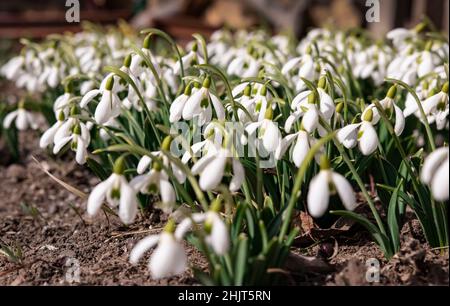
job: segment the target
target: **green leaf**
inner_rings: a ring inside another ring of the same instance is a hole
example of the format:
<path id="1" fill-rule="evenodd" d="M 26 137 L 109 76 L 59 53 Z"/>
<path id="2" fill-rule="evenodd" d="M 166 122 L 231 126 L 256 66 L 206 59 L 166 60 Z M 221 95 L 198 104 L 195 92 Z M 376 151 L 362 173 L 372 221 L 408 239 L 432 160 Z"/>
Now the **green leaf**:
<path id="1" fill-rule="evenodd" d="M 387 236 L 381 233 L 381 231 L 373 224 L 366 218 L 356 213 L 349 211 L 340 210 L 338 211 L 330 211 L 331 214 L 347 217 L 353 220 L 361 225 L 368 230 L 376 242 L 380 247 L 384 253 L 387 258 L 390 258 L 393 254 L 390 246 L 390 242 Z"/>
<path id="2" fill-rule="evenodd" d="M 389 227 L 393 248 L 396 253 L 400 247 L 399 222 L 398 209 L 400 200 L 398 194 L 401 187 L 403 183 L 402 179 L 392 194 L 389 204 L 387 216 L 387 222 Z"/>
<path id="3" fill-rule="evenodd" d="M 248 243 L 248 238 L 244 235 L 246 234 L 242 234 L 239 238 L 239 243 L 237 252 L 236 257 L 235 276 L 235 280 L 234 285 L 241 286 L 244 282 L 244 278 L 247 265 Z"/>
<path id="4" fill-rule="evenodd" d="M 99 179 L 103 181 L 107 179 L 109 175 L 108 174 L 105 170 L 103 166 L 93 159 L 88 157 L 86 161 L 88 166 L 94 173 Z"/>

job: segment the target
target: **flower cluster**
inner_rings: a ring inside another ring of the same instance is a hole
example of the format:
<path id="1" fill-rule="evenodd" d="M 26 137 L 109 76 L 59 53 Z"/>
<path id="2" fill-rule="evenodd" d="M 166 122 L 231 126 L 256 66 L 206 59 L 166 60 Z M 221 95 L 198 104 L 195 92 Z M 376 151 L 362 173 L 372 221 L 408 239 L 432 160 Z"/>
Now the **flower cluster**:
<path id="1" fill-rule="evenodd" d="M 159 278 L 181 273 L 188 267 L 182 240 L 194 235 L 201 251 L 207 254 L 212 274 L 225 283 L 241 284 L 245 273 L 233 270 L 230 260 L 245 260 L 249 264 L 273 255 L 270 243 L 284 243 L 278 249 L 289 248 L 296 228 L 291 222 L 293 209 L 302 209 L 318 220 L 330 211 L 353 218 L 367 226 L 370 221 L 353 212 L 358 204 L 356 193 L 362 194 L 365 205 L 369 205 L 376 223 L 371 230 L 375 239 L 388 257 L 399 248 L 391 224 L 384 221 L 374 201 L 381 201 L 383 210 L 396 212 L 388 206 L 411 202 L 413 209 L 423 209 L 419 215 L 421 222 L 433 222 L 430 244 L 448 245 L 448 237 L 442 237 L 448 191 L 448 112 L 448 40 L 439 36 L 426 35 L 426 23 L 413 29 L 396 29 L 388 33 L 384 42 L 376 43 L 364 34 L 326 29 L 313 29 L 299 43 L 284 35 L 270 36 L 263 31 L 231 33 L 225 30 L 215 32 L 208 43 L 199 35 L 182 50 L 167 34 L 155 29 L 148 29 L 140 47 L 131 47 L 139 38 L 111 33 L 86 32 L 62 38 L 52 38 L 40 46 L 28 43 L 21 55 L 10 60 L 2 69 L 4 76 L 33 93 L 57 87 L 65 90 L 52 103 L 56 122 L 43 133 L 40 142 L 42 148 L 52 147 L 54 155 L 66 148 L 72 149 L 79 164 L 87 163 L 95 173 L 91 160 L 104 166 L 103 181 L 92 190 L 87 202 L 87 212 L 94 217 L 104 204 L 118 208 L 118 215 L 125 224 L 134 223 L 140 208 L 153 204 L 171 217 L 162 233 L 142 239 L 131 252 L 130 261 L 135 265 L 146 251 L 157 245 L 149 261 L 152 277 Z M 33 117 L 22 104 L 4 119 L 4 126 L 9 127 L 15 119 L 18 130 L 36 126 Z M 367 173 L 376 180 L 379 195 L 376 199 L 366 189 Z M 251 251 L 246 241 L 248 234 L 253 240 L 262 239 Z M 427 140 L 426 148 L 421 148 L 417 135 Z M 432 206 L 433 216 L 426 214 Z M 259 255 L 250 260 L 250 253 Z"/>

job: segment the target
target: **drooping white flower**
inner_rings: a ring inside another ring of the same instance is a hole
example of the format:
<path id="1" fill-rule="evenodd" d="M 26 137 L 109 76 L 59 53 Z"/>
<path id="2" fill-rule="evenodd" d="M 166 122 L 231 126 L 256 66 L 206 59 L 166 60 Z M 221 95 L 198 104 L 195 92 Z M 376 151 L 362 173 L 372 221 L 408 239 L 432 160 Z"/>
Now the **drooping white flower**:
<path id="1" fill-rule="evenodd" d="M 56 134 L 65 121 L 65 117 L 63 112 L 60 112 L 56 122 L 47 130 L 44 132 L 40 139 L 39 145 L 41 148 L 45 148 L 49 146 L 50 144 L 54 143 L 54 139 Z"/>
<path id="2" fill-rule="evenodd" d="M 285 126 L 285 131 L 289 133 L 294 123 L 303 117 L 302 125 L 305 130 L 311 133 L 318 127 L 320 133 L 323 129 L 319 124 L 319 119 L 320 115 L 325 121 L 329 122 L 335 111 L 335 106 L 330 96 L 324 91 L 325 82 L 325 78 L 321 77 L 317 91 L 319 95 L 318 100 L 315 93 L 315 92 L 307 90 L 298 94 L 293 100 L 291 104 L 291 108 L 294 112 L 286 119 Z"/>
<path id="3" fill-rule="evenodd" d="M 422 182 L 430 187 L 433 197 L 438 201 L 447 201 L 449 197 L 449 147 L 442 147 L 435 150 L 425 159 L 420 176 Z"/>
<path id="4" fill-rule="evenodd" d="M 284 155 L 289 147 L 294 143 L 292 151 L 290 158 L 294 163 L 296 167 L 300 167 L 303 161 L 311 148 L 317 140 L 309 135 L 305 130 L 301 130 L 296 133 L 288 135 L 282 139 L 275 153 L 275 159 L 280 160 Z M 319 162 L 320 155 L 323 153 L 323 146 L 315 156 L 316 162 Z"/>
<path id="5" fill-rule="evenodd" d="M 229 189 L 233 192 L 239 190 L 245 178 L 245 172 L 243 167 L 238 158 L 233 157 L 231 150 L 223 148 L 221 148 L 216 152 L 207 154 L 197 161 L 192 168 L 192 173 L 195 175 L 200 174 L 199 186 L 203 190 L 212 190 L 216 188 L 222 180 L 225 172 L 225 168 L 227 164 L 230 164 L 232 169 L 232 178 L 229 185 Z"/>
<path id="6" fill-rule="evenodd" d="M 29 111 L 24 108 L 23 103 L 19 103 L 18 109 L 11 112 L 6 115 L 3 121 L 3 128 L 8 129 L 11 125 L 13 121 L 15 121 L 15 125 L 17 129 L 21 131 L 25 130 L 29 128 L 36 129 L 39 127 L 39 119 L 38 115 L 33 113 Z"/>
<path id="7" fill-rule="evenodd" d="M 197 64 L 204 64 L 205 61 L 198 51 L 198 45 L 195 41 L 192 45 L 191 50 L 181 58 L 182 63 L 183 65 L 183 69 L 185 70 L 190 67 Z M 181 68 L 180 61 L 178 61 L 174 64 L 173 68 L 173 72 L 175 75 L 179 75 L 181 70 Z"/>
<path id="8" fill-rule="evenodd" d="M 90 135 L 88 127 L 77 119 L 75 118 L 69 118 L 66 122 L 62 123 L 56 130 L 52 130 L 52 134 L 54 131 L 53 139 L 54 145 L 53 149 L 53 153 L 56 154 L 67 144 L 69 143 L 72 150 L 76 152 L 75 158 L 78 164 L 85 164 L 88 152 L 87 148 L 90 142 Z M 42 144 L 46 144 L 49 139 L 45 139 Z M 47 135 L 50 139 L 51 134 Z"/>
<path id="9" fill-rule="evenodd" d="M 272 121 L 273 113 L 272 107 L 269 106 L 266 110 L 266 114 L 263 120 L 258 122 L 250 123 L 245 129 L 250 136 L 254 134 L 258 129 L 257 136 L 256 134 L 257 139 L 262 141 L 262 144 L 265 150 L 270 153 L 275 151 L 279 145 L 281 138 L 281 134 L 279 130 L 277 125 Z"/>
<path id="10" fill-rule="evenodd" d="M 169 121 L 172 123 L 177 122 L 181 119 L 184 107 L 190 96 L 191 96 L 192 88 L 191 86 L 186 86 L 184 93 L 176 98 L 172 103 L 170 107 L 170 112 Z"/>
<path id="11" fill-rule="evenodd" d="M 121 102 L 117 94 L 113 91 L 114 81 L 113 76 L 110 76 L 103 90 L 97 89 L 89 91 L 81 100 L 80 105 L 83 109 L 91 101 L 100 94 L 102 95 L 101 99 L 96 108 L 94 116 L 95 119 L 98 124 L 102 124 L 108 121 L 113 118 L 117 117 L 121 112 Z"/>
<path id="12" fill-rule="evenodd" d="M 309 187 L 307 199 L 308 210 L 312 217 L 318 218 L 324 215 L 328 208 L 329 200 L 330 195 L 338 194 L 345 208 L 352 211 L 356 206 L 356 199 L 351 185 L 342 175 L 331 170 L 329 165 L 329 161 L 324 156 L 321 162 L 321 170 L 311 181 Z"/>
<path id="13" fill-rule="evenodd" d="M 206 77 L 201 88 L 197 91 L 191 95 L 185 103 L 182 113 L 182 117 L 186 120 L 190 120 L 197 116 L 199 126 L 209 123 L 212 119 L 212 110 L 214 109 L 217 119 L 221 120 L 225 120 L 225 110 L 221 102 L 217 96 L 210 91 L 210 77 Z"/>
<path id="14" fill-rule="evenodd" d="M 180 240 L 182 239 L 187 232 L 191 230 L 193 223 L 198 224 L 202 224 L 205 232 L 205 241 L 214 251 L 218 255 L 223 255 L 227 253 L 230 247 L 230 243 L 229 234 L 227 226 L 220 216 L 219 212 L 220 210 L 220 200 L 216 199 L 211 206 L 210 210 L 204 213 L 194 213 L 189 217 L 180 222 L 175 233 L 175 237 Z"/>
<path id="15" fill-rule="evenodd" d="M 132 188 L 123 174 L 124 170 L 124 158 L 123 156 L 116 160 L 113 173 L 104 181 L 98 184 L 90 193 L 87 204 L 87 211 L 89 215 L 93 216 L 97 214 L 102 205 L 105 200 L 112 207 L 119 205 L 119 216 L 122 222 L 126 224 L 132 223 L 136 217 L 138 206 L 135 190 Z"/>
<path id="16" fill-rule="evenodd" d="M 183 273 L 187 267 L 187 257 L 184 249 L 181 243 L 181 239 L 177 239 L 174 234 L 175 225 L 173 220 L 169 220 L 165 227 L 163 232 L 157 235 L 151 235 L 141 240 L 135 245 L 130 254 L 130 263 L 136 265 L 145 253 L 156 245 L 158 245 L 152 254 L 150 258 L 148 266 L 152 276 L 155 279 L 159 279 Z"/>
<path id="17" fill-rule="evenodd" d="M 373 113 L 370 107 L 362 117 L 362 122 L 360 123 L 350 124 L 338 130 L 336 136 L 339 142 L 349 149 L 354 148 L 358 143 L 361 153 L 365 155 L 369 155 L 373 153 L 377 148 L 378 144 L 378 137 L 376 131 L 372 125 L 372 121 Z"/>

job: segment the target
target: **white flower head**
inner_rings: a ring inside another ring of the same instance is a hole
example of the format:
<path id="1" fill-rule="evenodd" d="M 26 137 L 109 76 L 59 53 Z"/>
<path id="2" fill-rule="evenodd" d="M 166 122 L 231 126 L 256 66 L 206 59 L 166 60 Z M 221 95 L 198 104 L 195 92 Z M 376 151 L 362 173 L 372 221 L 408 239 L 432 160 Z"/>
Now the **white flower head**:
<path id="1" fill-rule="evenodd" d="M 321 170 L 310 182 L 307 199 L 308 210 L 312 217 L 318 218 L 324 215 L 328 208 L 329 200 L 330 195 L 337 193 L 340 198 L 342 203 L 347 210 L 353 210 L 356 206 L 356 199 L 352 188 L 349 182 L 341 175 L 332 171 L 329 167 L 329 161 L 323 156 L 321 163 Z"/>
<path id="2" fill-rule="evenodd" d="M 122 222 L 129 224 L 133 222 L 137 214 L 138 204 L 135 190 L 130 185 L 123 174 L 124 170 L 124 157 L 122 156 L 116 160 L 113 172 L 108 179 L 98 184 L 92 191 L 89 196 L 87 204 L 87 211 L 89 215 L 93 216 L 97 214 L 102 205 L 105 200 L 112 207 L 119 205 L 119 216 Z"/>
<path id="3" fill-rule="evenodd" d="M 151 235 L 141 240 L 135 245 L 130 254 L 130 263 L 137 264 L 144 254 L 150 249 L 157 245 L 149 260 L 148 266 L 152 276 L 154 279 L 158 279 L 180 274 L 186 270 L 187 266 L 187 257 L 180 238 L 178 240 L 174 234 L 175 228 L 175 223 L 171 218 L 166 225 L 163 232 L 157 235 Z"/>
<path id="4" fill-rule="evenodd" d="M 423 183 L 429 185 L 433 196 L 436 200 L 441 201 L 447 201 L 449 197 L 449 147 L 442 147 L 434 151 L 426 158 L 424 163 L 422 169 L 420 177 Z"/>

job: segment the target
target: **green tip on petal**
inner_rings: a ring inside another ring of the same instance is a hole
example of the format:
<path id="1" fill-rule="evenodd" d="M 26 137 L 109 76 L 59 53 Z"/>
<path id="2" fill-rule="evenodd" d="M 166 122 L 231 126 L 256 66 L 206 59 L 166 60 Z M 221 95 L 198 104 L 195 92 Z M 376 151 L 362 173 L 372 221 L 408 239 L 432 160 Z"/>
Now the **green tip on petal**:
<path id="1" fill-rule="evenodd" d="M 391 86 L 387 93 L 386 97 L 391 98 L 389 99 L 394 99 L 396 95 L 397 91 L 397 87 L 398 86 L 394 85 L 392 86 Z"/>
<path id="2" fill-rule="evenodd" d="M 322 155 L 320 158 L 320 169 L 322 170 L 326 170 L 330 169 L 331 165 L 330 167 L 330 162 L 326 155 Z"/>
<path id="3" fill-rule="evenodd" d="M 113 87 L 114 83 L 114 77 L 112 76 L 110 76 L 107 81 L 105 87 L 106 90 L 111 91 Z"/>
<path id="4" fill-rule="evenodd" d="M 175 219 L 170 218 L 167 222 L 164 228 L 164 232 L 172 234 L 174 233 L 176 228 L 176 224 L 174 220 Z"/>
<path id="5" fill-rule="evenodd" d="M 81 128 L 80 124 L 76 124 L 73 129 L 73 134 L 80 135 L 81 135 Z"/>
<path id="6" fill-rule="evenodd" d="M 122 155 L 117 159 L 116 160 L 114 164 L 113 171 L 115 174 L 122 175 L 124 173 L 125 167 L 125 157 L 126 156 Z"/>

